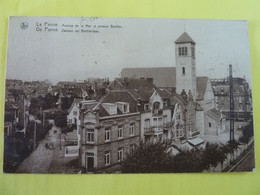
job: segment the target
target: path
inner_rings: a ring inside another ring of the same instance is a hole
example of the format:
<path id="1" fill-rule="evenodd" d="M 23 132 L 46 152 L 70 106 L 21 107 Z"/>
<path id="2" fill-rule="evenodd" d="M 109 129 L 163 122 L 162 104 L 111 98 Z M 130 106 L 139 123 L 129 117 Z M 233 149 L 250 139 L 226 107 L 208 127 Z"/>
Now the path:
<path id="1" fill-rule="evenodd" d="M 19 166 L 16 172 L 21 173 L 48 173 L 49 168 L 52 162 L 54 154 L 54 150 L 46 149 L 45 144 L 48 143 L 53 143 L 55 148 L 59 147 L 59 141 L 60 129 L 54 125 L 53 126 L 44 140 L 41 141 L 35 151 L 32 152 L 30 156 L 23 161 Z M 54 133 L 55 129 L 58 132 Z"/>

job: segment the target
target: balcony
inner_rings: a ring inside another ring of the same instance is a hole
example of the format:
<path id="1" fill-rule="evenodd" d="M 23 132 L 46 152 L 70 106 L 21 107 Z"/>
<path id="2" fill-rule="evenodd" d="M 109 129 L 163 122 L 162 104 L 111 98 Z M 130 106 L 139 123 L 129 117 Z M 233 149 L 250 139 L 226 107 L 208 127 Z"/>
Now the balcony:
<path id="1" fill-rule="evenodd" d="M 163 125 L 161 126 L 153 126 L 152 128 L 154 132 L 155 133 L 159 133 L 163 131 Z"/>
<path id="2" fill-rule="evenodd" d="M 153 113 L 153 116 L 158 115 L 162 115 L 163 114 L 163 110 L 161 109 L 154 109 L 152 113 Z"/>
<path id="3" fill-rule="evenodd" d="M 144 130 L 144 134 L 145 136 L 149 136 L 154 134 L 154 129 L 151 127 L 145 127 Z"/>
<path id="4" fill-rule="evenodd" d="M 156 126 L 152 127 L 148 127 L 144 128 L 144 135 L 147 136 L 153 135 L 155 133 L 159 133 L 163 131 L 163 126 Z"/>

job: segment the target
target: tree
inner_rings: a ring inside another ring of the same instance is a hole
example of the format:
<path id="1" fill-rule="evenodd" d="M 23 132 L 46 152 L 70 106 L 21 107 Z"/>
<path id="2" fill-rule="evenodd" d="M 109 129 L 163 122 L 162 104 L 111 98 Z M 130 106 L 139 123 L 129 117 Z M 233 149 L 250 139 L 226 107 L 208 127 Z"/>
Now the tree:
<path id="1" fill-rule="evenodd" d="M 205 148 L 204 155 L 204 161 L 206 169 L 209 170 L 211 166 L 212 167 L 216 168 L 219 163 L 221 163 L 221 168 L 222 168 L 224 160 L 226 159 L 226 154 L 225 152 L 219 144 L 213 144 L 207 143 Z"/>
<path id="2" fill-rule="evenodd" d="M 122 172 L 125 173 L 155 173 L 168 172 L 167 169 L 169 167 L 168 162 L 169 164 L 171 156 L 168 152 L 167 154 L 167 145 L 164 144 L 160 142 L 155 142 L 157 143 L 142 143 L 136 148 L 132 154 L 127 154 L 125 159 L 122 164 Z"/>
<path id="3" fill-rule="evenodd" d="M 232 162 L 234 159 L 234 153 L 239 147 L 239 142 L 235 140 L 230 140 L 227 145 L 227 147 L 228 147 L 233 159 Z"/>
<path id="4" fill-rule="evenodd" d="M 198 149 L 194 148 L 190 150 L 184 150 L 182 151 L 171 159 L 170 165 L 170 172 L 183 173 L 188 172 L 186 173 L 193 172 L 201 172 L 206 169 L 205 168 L 204 158 L 203 151 L 204 153 L 203 149 Z"/>
<path id="5" fill-rule="evenodd" d="M 37 115 L 35 114 L 39 113 L 40 109 L 40 101 L 36 98 L 32 98 L 30 102 L 29 113 L 33 115 Z"/>
<path id="6" fill-rule="evenodd" d="M 242 131 L 242 135 L 239 139 L 240 142 L 246 144 L 248 144 L 251 137 L 253 137 L 254 134 L 253 129 L 253 121 L 250 121 L 249 124 L 248 124 L 244 127 Z"/>
<path id="7" fill-rule="evenodd" d="M 53 94 L 47 93 L 45 97 L 44 98 L 44 104 L 43 109 L 48 109 L 56 107 L 56 102 L 58 101 L 58 97 L 56 96 L 51 95 Z"/>
<path id="8" fill-rule="evenodd" d="M 57 111 L 54 116 L 55 124 L 57 127 L 64 128 L 67 126 L 67 112 L 63 111 Z"/>

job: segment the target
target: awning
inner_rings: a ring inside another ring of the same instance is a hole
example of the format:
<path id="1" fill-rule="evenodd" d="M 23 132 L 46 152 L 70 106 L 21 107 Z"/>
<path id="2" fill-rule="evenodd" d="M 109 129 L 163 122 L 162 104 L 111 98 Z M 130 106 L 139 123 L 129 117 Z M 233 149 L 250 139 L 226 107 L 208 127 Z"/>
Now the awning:
<path id="1" fill-rule="evenodd" d="M 188 140 L 187 141 L 193 146 L 197 146 L 204 143 L 204 140 L 203 140 L 198 137 Z"/>

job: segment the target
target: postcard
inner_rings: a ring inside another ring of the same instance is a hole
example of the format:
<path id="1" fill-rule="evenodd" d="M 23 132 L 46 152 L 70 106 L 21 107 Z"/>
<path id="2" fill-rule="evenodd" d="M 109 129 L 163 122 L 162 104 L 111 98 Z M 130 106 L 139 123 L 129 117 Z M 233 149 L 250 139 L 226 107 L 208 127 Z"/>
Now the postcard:
<path id="1" fill-rule="evenodd" d="M 112 18 L 90 17 L 10 17 L 9 21 L 6 76 L 4 124 L 4 160 L 3 169 L 5 173 L 87 174 L 110 173 L 156 173 L 233 172 L 254 171 L 255 165 L 251 79 L 247 21 L 155 18 Z"/>

